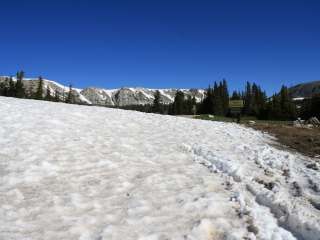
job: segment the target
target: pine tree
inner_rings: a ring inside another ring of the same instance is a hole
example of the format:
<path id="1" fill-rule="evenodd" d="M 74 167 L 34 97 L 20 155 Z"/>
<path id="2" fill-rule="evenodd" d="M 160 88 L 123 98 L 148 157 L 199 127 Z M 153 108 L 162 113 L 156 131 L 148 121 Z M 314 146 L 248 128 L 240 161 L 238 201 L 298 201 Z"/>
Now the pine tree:
<path id="1" fill-rule="evenodd" d="M 67 97 L 65 101 L 66 103 L 70 103 L 70 104 L 74 103 L 74 97 L 72 91 L 73 91 L 72 86 L 70 83 L 69 88 L 69 89 Z"/>
<path id="2" fill-rule="evenodd" d="M 42 100 L 43 98 L 43 94 L 44 96 L 43 91 L 43 79 L 40 75 L 38 82 L 38 86 L 36 91 L 35 96 L 34 98 L 38 100 Z"/>
<path id="3" fill-rule="evenodd" d="M 246 89 L 244 95 L 244 108 L 243 110 L 244 114 L 249 115 L 253 114 L 252 113 L 252 90 L 251 85 L 248 81 L 246 84 Z"/>
<path id="4" fill-rule="evenodd" d="M 18 72 L 17 73 L 17 81 L 15 85 L 15 97 L 20 98 L 24 98 L 26 94 L 25 93 L 24 85 L 23 84 L 24 72 L 22 71 Z"/>
<path id="5" fill-rule="evenodd" d="M 170 115 L 174 115 L 174 103 L 170 103 L 168 107 L 168 114 Z"/>
<path id="6" fill-rule="evenodd" d="M 303 99 L 302 104 L 301 102 L 300 117 L 302 117 L 304 119 L 310 119 L 308 118 L 312 117 L 312 102 L 314 97 L 311 98 L 313 99 Z"/>
<path id="7" fill-rule="evenodd" d="M 314 117 L 314 116 L 318 118 L 319 120 L 320 118 L 320 94 L 316 94 L 318 95 L 313 95 L 311 101 L 311 111 L 310 115 L 313 115 L 311 116 L 309 117 Z"/>
<path id="8" fill-rule="evenodd" d="M 191 115 L 193 114 L 193 103 L 192 99 L 193 99 L 191 95 L 188 95 L 186 100 L 184 102 L 185 107 L 184 112 L 185 110 L 184 114 Z"/>
<path id="9" fill-rule="evenodd" d="M 239 92 L 235 91 L 233 91 L 231 98 L 231 100 L 241 100 L 241 94 Z"/>
<path id="10" fill-rule="evenodd" d="M 281 100 L 279 95 L 278 94 L 274 94 L 276 95 L 273 95 L 272 100 L 272 104 L 271 113 L 270 115 L 271 119 L 283 119 L 282 113 Z"/>
<path id="11" fill-rule="evenodd" d="M 224 111 L 223 96 L 222 98 L 223 92 L 223 86 L 221 82 L 220 81 L 219 86 L 215 81 L 214 85 L 213 94 L 213 108 L 214 112 L 212 112 L 216 115 L 220 115 L 220 116 L 224 115 Z"/>
<path id="12" fill-rule="evenodd" d="M 46 95 L 44 99 L 47 101 L 52 101 L 52 99 L 51 92 L 49 87 L 47 87 L 46 91 Z"/>
<path id="13" fill-rule="evenodd" d="M 161 104 L 160 94 L 159 90 L 157 90 L 154 95 L 154 99 L 152 107 L 152 112 L 157 113 L 162 113 Z"/>
<path id="14" fill-rule="evenodd" d="M 60 100 L 60 95 L 58 89 L 55 89 L 54 97 L 54 101 L 57 102 L 61 101 Z"/>
<path id="15" fill-rule="evenodd" d="M 222 89 L 221 90 L 222 96 L 221 94 L 222 102 L 223 113 L 224 115 L 228 112 L 229 106 L 229 94 L 227 84 L 227 82 L 224 78 L 221 86 Z"/>
<path id="16" fill-rule="evenodd" d="M 282 119 L 286 120 L 289 119 L 294 119 L 296 116 L 296 109 L 294 104 L 292 101 L 291 97 L 289 96 L 289 92 L 287 87 L 286 86 L 282 86 L 280 92 L 280 97 L 281 113 Z"/>
<path id="17" fill-rule="evenodd" d="M 16 97 L 16 86 L 15 82 L 14 82 L 12 77 L 11 76 L 9 80 L 8 95 L 10 97 Z"/>
<path id="18" fill-rule="evenodd" d="M 261 116 L 261 115 L 264 111 L 266 106 L 266 102 L 267 98 L 266 97 L 266 93 L 261 90 L 261 87 L 254 83 L 252 84 L 251 95 L 251 107 L 250 111 L 252 115 L 259 117 Z"/>
<path id="19" fill-rule="evenodd" d="M 255 115 L 256 115 L 258 111 L 259 111 L 257 102 L 260 100 L 258 100 L 259 96 L 258 87 L 255 83 L 253 83 L 251 89 L 251 105 L 250 114 Z"/>
<path id="20" fill-rule="evenodd" d="M 213 114 L 214 112 L 214 108 L 213 110 L 214 105 L 214 101 L 213 90 L 209 84 L 209 87 L 207 88 L 205 96 L 202 102 L 201 101 L 199 112 L 202 114 Z"/>
<path id="21" fill-rule="evenodd" d="M 173 111 L 175 115 L 180 115 L 184 113 L 184 93 L 181 91 L 177 91 L 175 97 L 173 105 Z"/>
<path id="22" fill-rule="evenodd" d="M 195 97 L 193 94 L 193 97 L 191 99 L 191 110 L 190 114 L 191 114 L 195 115 L 197 112 L 197 102 Z"/>
<path id="23" fill-rule="evenodd" d="M 0 96 L 8 96 L 8 92 L 9 88 L 8 89 L 9 82 L 9 78 L 7 78 L 2 82 L 0 84 Z"/>
<path id="24" fill-rule="evenodd" d="M 4 94 L 6 86 L 5 87 L 5 82 L 0 82 L 0 96 L 5 96 L 5 94 Z"/>
<path id="25" fill-rule="evenodd" d="M 205 97 L 200 105 L 200 107 L 199 112 L 203 114 L 209 114 L 224 115 L 228 112 L 229 104 L 229 94 L 226 80 L 224 80 L 218 84 L 217 82 L 214 83 L 214 87 L 212 89 L 209 84 L 209 86 L 206 92 L 206 96 Z"/>

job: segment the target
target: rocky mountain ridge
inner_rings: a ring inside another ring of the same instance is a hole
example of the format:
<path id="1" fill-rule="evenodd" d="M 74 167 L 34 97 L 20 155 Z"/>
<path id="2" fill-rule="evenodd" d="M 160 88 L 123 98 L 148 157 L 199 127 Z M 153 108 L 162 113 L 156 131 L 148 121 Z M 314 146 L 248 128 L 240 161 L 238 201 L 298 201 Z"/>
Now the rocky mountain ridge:
<path id="1" fill-rule="evenodd" d="M 320 80 L 318 81 L 313 81 L 305 83 L 302 83 L 289 88 L 290 97 L 298 99 L 299 98 L 310 98 L 314 95 L 316 94 L 320 94 Z"/>
<path id="2" fill-rule="evenodd" d="M 178 90 L 182 91 L 187 96 L 195 97 L 197 102 L 199 102 L 204 98 L 205 94 L 205 89 L 158 89 L 140 88 L 136 88 L 124 87 L 116 89 L 108 89 L 92 87 L 82 89 L 72 88 L 72 92 L 76 103 L 92 105 L 109 106 L 116 106 L 141 105 L 152 104 L 154 99 L 154 95 L 157 90 L 160 92 L 160 96 L 161 100 L 164 104 L 169 104 L 173 102 L 175 95 Z M 43 89 L 45 94 L 47 89 L 50 89 L 51 93 L 58 92 L 62 101 L 66 96 L 69 91 L 69 87 L 63 85 L 55 81 L 43 79 Z M 33 78 L 24 78 L 23 83 L 26 90 L 29 94 L 35 92 L 37 88 L 39 83 L 39 79 Z M 6 76 L 0 76 L 0 82 L 6 81 L 10 78 Z M 17 79 L 13 78 L 14 82 Z"/>

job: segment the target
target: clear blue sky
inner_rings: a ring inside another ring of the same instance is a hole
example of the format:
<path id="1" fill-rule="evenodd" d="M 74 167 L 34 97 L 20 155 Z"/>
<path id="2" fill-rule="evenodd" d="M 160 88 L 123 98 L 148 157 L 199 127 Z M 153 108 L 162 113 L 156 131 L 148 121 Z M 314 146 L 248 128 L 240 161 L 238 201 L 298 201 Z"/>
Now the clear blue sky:
<path id="1" fill-rule="evenodd" d="M 245 0 L 193 1 L 182 0 L 140 1 L 56 0 L 47 1 L 43 0 L 1 0 L 0 5 L 1 12 L 0 19 L 0 75 L 11 75 L 21 68 L 30 76 L 43 76 L 65 84 L 72 83 L 75 87 L 96 86 L 108 88 L 127 86 L 138 86 L 158 88 L 179 87 L 183 88 L 200 87 L 207 87 L 209 83 L 224 78 L 228 80 L 230 89 L 242 89 L 246 81 L 256 81 L 270 94 L 279 89 L 280 84 L 293 85 L 301 82 L 320 79 L 320 1 L 316 0 L 287 1 L 261 0 L 249 1 Z"/>

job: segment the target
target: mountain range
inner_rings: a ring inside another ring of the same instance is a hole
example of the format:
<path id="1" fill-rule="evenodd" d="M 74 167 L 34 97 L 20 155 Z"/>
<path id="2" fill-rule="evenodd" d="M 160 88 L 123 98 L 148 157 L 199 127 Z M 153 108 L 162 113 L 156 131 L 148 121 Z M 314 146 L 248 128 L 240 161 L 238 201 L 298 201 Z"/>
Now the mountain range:
<path id="1" fill-rule="evenodd" d="M 316 94 L 320 94 L 320 80 L 318 81 L 313 81 L 305 83 L 302 83 L 289 88 L 289 92 L 291 97 L 296 99 L 303 98 L 309 98 Z"/>
<path id="2" fill-rule="evenodd" d="M 106 106 L 112 106 L 119 107 L 131 105 L 141 105 L 152 104 L 154 99 L 154 95 L 157 90 L 160 92 L 160 98 L 163 104 L 169 104 L 173 102 L 177 91 L 182 91 L 187 96 L 195 97 L 197 102 L 201 102 L 205 96 L 205 89 L 178 89 L 174 88 L 162 89 L 154 89 L 139 87 L 131 88 L 133 87 L 123 87 L 115 89 L 109 89 L 93 87 L 88 87 L 83 89 L 76 88 L 72 88 L 72 94 L 76 103 L 82 104 Z M 295 99 L 311 98 L 314 94 L 320 94 L 320 81 L 311 81 L 313 82 L 302 83 L 289 88 L 289 93 L 292 98 Z M 53 94 L 58 91 L 61 100 L 65 99 L 70 88 L 55 81 L 43 79 L 43 91 L 45 95 L 47 88 Z M 27 93 L 31 94 L 37 90 L 39 83 L 39 78 L 24 78 L 23 83 Z M 0 76 L 0 82 L 5 81 L 10 77 L 4 76 Z M 16 82 L 16 77 L 12 79 Z"/>
<path id="3" fill-rule="evenodd" d="M 72 94 L 76 103 L 92 105 L 111 106 L 116 106 L 141 105 L 152 104 L 154 99 L 154 95 L 157 90 L 160 92 L 160 99 L 165 104 L 173 103 L 175 95 L 178 90 L 183 92 L 187 96 L 195 97 L 196 101 L 199 102 L 205 97 L 205 89 L 160 89 L 138 88 L 124 87 L 116 89 L 108 89 L 93 87 L 89 87 L 84 89 L 72 88 Z M 53 95 L 57 91 L 62 101 L 64 99 L 69 91 L 69 87 L 63 85 L 55 81 L 43 79 L 43 91 L 45 94 L 48 88 Z M 27 93 L 30 94 L 35 92 L 39 84 L 39 79 L 33 78 L 24 78 L 23 83 Z M 10 77 L 0 76 L 0 82 L 5 81 Z M 16 82 L 16 77 L 12 79 Z"/>

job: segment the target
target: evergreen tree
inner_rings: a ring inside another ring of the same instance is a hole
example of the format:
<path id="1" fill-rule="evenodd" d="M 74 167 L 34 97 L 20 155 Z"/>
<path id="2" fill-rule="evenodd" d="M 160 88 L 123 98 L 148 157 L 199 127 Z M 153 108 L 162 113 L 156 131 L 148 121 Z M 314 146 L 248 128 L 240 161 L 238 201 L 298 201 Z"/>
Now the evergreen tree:
<path id="1" fill-rule="evenodd" d="M 191 99 L 191 110 L 190 114 L 191 114 L 195 115 L 197 112 L 197 102 L 195 97 L 193 94 L 193 97 Z"/>
<path id="2" fill-rule="evenodd" d="M 74 103 L 74 99 L 72 86 L 70 83 L 69 88 L 69 89 L 67 97 L 65 101 L 67 103 L 72 103 L 70 104 Z"/>
<path id="3" fill-rule="evenodd" d="M 241 94 L 239 92 L 235 91 L 233 91 L 231 98 L 231 100 L 241 100 Z"/>
<path id="4" fill-rule="evenodd" d="M 286 120 L 284 116 L 283 117 L 281 102 L 281 98 L 279 94 L 274 94 L 266 104 L 264 116 L 265 116 L 265 119 L 274 120 Z"/>
<path id="5" fill-rule="evenodd" d="M 311 112 L 310 117 L 314 117 L 314 116 L 318 118 L 319 120 L 320 118 L 320 94 L 316 94 L 318 95 L 313 95 L 313 96 L 311 100 Z"/>
<path id="6" fill-rule="evenodd" d="M 266 93 L 261 90 L 260 86 L 259 86 L 254 83 L 252 84 L 251 101 L 251 107 L 250 111 L 252 115 L 257 116 L 258 118 L 262 116 L 266 107 L 266 102 L 267 98 L 266 97 Z"/>
<path id="7" fill-rule="evenodd" d="M 47 87 L 46 91 L 46 95 L 44 99 L 47 101 L 52 101 L 52 99 L 51 92 L 49 87 Z"/>
<path id="8" fill-rule="evenodd" d="M 168 106 L 168 114 L 170 115 L 174 115 L 174 104 L 172 103 L 171 102 Z"/>
<path id="9" fill-rule="evenodd" d="M 214 85 L 213 94 L 213 108 L 214 112 L 212 112 L 216 115 L 220 115 L 221 116 L 225 114 L 224 110 L 223 87 L 222 83 L 220 81 L 219 86 L 215 81 Z"/>
<path id="10" fill-rule="evenodd" d="M 242 97 L 244 100 L 244 107 L 242 113 L 248 115 L 255 116 L 259 118 L 266 118 L 266 116 L 267 104 L 266 106 L 267 100 L 266 93 L 262 90 L 260 86 L 259 86 L 255 83 L 252 84 L 249 82 L 246 83 L 246 88 L 244 93 L 242 93 Z M 272 107 L 272 104 L 270 104 L 269 109 L 271 105 Z"/>
<path id="11" fill-rule="evenodd" d="M 223 78 L 223 82 L 221 86 L 222 89 L 221 90 L 222 95 L 221 96 L 222 102 L 223 112 L 224 116 L 228 111 L 229 107 L 229 94 L 227 85 L 227 81 L 224 79 Z"/>
<path id="12" fill-rule="evenodd" d="M 208 90 L 207 88 L 205 96 L 204 98 L 200 105 L 200 109 L 199 110 L 201 114 L 213 114 L 214 110 L 213 108 L 214 106 L 214 101 L 213 90 L 209 84 Z"/>
<path id="13" fill-rule="evenodd" d="M 271 113 L 269 113 L 270 120 L 271 119 L 282 119 L 282 115 L 281 102 L 280 96 L 278 94 L 274 94 L 272 98 Z"/>
<path id="14" fill-rule="evenodd" d="M 188 99 L 183 102 L 185 103 L 184 106 L 185 104 L 184 114 L 191 115 L 193 114 L 193 109 L 196 103 L 194 101 L 195 99 L 193 95 L 193 97 L 190 95 L 188 95 L 187 98 Z"/>
<path id="15" fill-rule="evenodd" d="M 9 83 L 9 79 L 7 78 L 2 82 L 0 84 L 0 96 L 8 96 L 8 92 L 9 88 L 8 87 Z"/>
<path id="16" fill-rule="evenodd" d="M 58 89 L 55 89 L 54 97 L 54 101 L 57 102 L 61 101 L 60 100 L 60 95 Z"/>
<path id="17" fill-rule="evenodd" d="M 199 112 L 203 114 L 210 114 L 223 115 L 227 114 L 229 106 L 229 94 L 226 80 L 222 80 L 224 81 L 218 83 L 214 81 L 214 86 L 212 89 L 209 85 L 209 87 L 206 92 L 206 95 L 200 106 Z"/>
<path id="18" fill-rule="evenodd" d="M 26 94 L 25 93 L 24 85 L 23 84 L 24 72 L 22 71 L 18 72 L 17 73 L 17 80 L 15 86 L 15 97 L 20 98 L 24 98 Z"/>
<path id="19" fill-rule="evenodd" d="M 36 91 L 35 94 L 34 98 L 38 100 L 42 100 L 43 98 L 43 94 L 44 96 L 43 91 L 43 78 L 40 76 L 38 80 L 38 86 Z"/>
<path id="20" fill-rule="evenodd" d="M 296 109 L 294 104 L 290 96 L 289 95 L 288 89 L 286 86 L 282 86 L 280 92 L 280 99 L 281 111 L 281 115 L 282 119 L 286 120 L 289 119 L 294 119 L 296 116 Z"/>
<path id="21" fill-rule="evenodd" d="M 177 91 L 175 97 L 173 105 L 173 111 L 174 115 L 180 115 L 184 113 L 184 93 L 181 91 Z"/>
<path id="22" fill-rule="evenodd" d="M 4 82 L 0 82 L 0 96 L 4 96 L 5 83 Z"/>
<path id="23" fill-rule="evenodd" d="M 161 105 L 160 92 L 157 90 L 154 95 L 154 99 L 152 107 L 152 112 L 157 113 L 162 113 Z"/>
<path id="24" fill-rule="evenodd" d="M 12 77 L 11 76 L 9 80 L 8 95 L 10 97 L 16 97 L 16 86 L 15 82 L 14 82 Z"/>
<path id="25" fill-rule="evenodd" d="M 246 84 L 246 89 L 244 93 L 244 104 L 243 113 L 247 115 L 251 115 L 252 113 L 252 90 L 251 85 L 248 81 Z"/>

